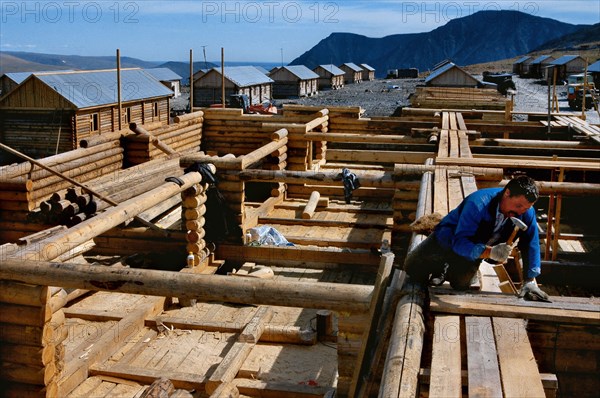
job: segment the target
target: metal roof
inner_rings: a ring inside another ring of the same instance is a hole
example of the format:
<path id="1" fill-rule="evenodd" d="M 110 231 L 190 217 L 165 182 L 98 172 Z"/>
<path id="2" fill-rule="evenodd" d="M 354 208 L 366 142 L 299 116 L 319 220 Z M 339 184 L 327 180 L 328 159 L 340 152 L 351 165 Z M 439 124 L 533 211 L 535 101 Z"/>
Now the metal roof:
<path id="1" fill-rule="evenodd" d="M 261 66 L 253 66 L 257 69 L 263 73 L 263 74 L 268 75 L 269 73 L 269 71 L 265 68 Z"/>
<path id="2" fill-rule="evenodd" d="M 297 77 L 302 80 L 318 79 L 319 75 L 312 71 L 310 69 L 303 65 L 291 65 L 287 66 L 284 66 L 284 68 Z"/>
<path id="3" fill-rule="evenodd" d="M 440 67 L 432 72 L 425 80 L 426 83 L 432 80 L 433 80 L 453 68 L 457 68 L 464 73 L 470 76 L 473 80 L 478 81 L 478 80 L 468 73 L 453 63 L 451 62 L 447 64 Z"/>
<path id="4" fill-rule="evenodd" d="M 600 73 L 600 60 L 588 66 L 588 72 L 593 72 Z"/>
<path id="5" fill-rule="evenodd" d="M 364 63 L 359 65 L 361 66 L 360 67 L 369 71 L 375 71 L 375 69 L 369 65 Z"/>
<path id="6" fill-rule="evenodd" d="M 555 60 L 550 63 L 550 65 L 564 65 L 570 62 L 579 57 L 578 55 L 564 55 Z"/>
<path id="7" fill-rule="evenodd" d="M 224 68 L 225 77 L 239 87 L 245 87 L 263 84 L 273 83 L 274 81 L 259 70 L 252 66 L 231 66 Z M 215 71 L 220 75 L 222 70 L 218 68 L 211 69 Z"/>
<path id="8" fill-rule="evenodd" d="M 13 72 L 5 73 L 4 76 L 6 76 L 16 83 L 19 84 L 26 80 L 30 75 L 35 74 L 61 73 L 69 72 L 73 72 L 74 70 L 68 70 L 52 71 L 48 71 L 26 72 Z"/>
<path id="9" fill-rule="evenodd" d="M 177 74 L 170 69 L 165 67 L 161 68 L 154 68 L 146 69 L 144 70 L 155 78 L 160 81 L 177 81 L 183 78 Z"/>
<path id="10" fill-rule="evenodd" d="M 531 59 L 531 57 L 529 56 L 524 56 L 522 57 L 513 63 L 516 64 L 520 64 L 526 62 L 526 61 Z"/>
<path id="11" fill-rule="evenodd" d="M 342 66 L 346 66 L 356 72 L 361 72 L 362 70 L 363 69 L 353 63 L 349 62 L 350 63 L 346 63 L 342 64 Z"/>
<path id="12" fill-rule="evenodd" d="M 343 75 L 345 74 L 345 72 L 336 66 L 332 64 L 324 64 L 318 66 L 329 72 L 334 76 Z"/>
<path id="13" fill-rule="evenodd" d="M 103 70 L 101 71 L 80 71 L 68 73 L 34 74 L 31 78 L 36 78 L 43 82 L 79 109 L 117 103 L 117 70 Z M 121 96 L 122 102 L 126 102 L 150 98 L 172 96 L 173 92 L 143 70 L 139 69 L 126 69 L 121 71 Z"/>
<path id="14" fill-rule="evenodd" d="M 538 57 L 530 63 L 532 64 L 530 65 L 540 64 L 544 61 L 552 57 L 549 55 L 543 55 Z"/>

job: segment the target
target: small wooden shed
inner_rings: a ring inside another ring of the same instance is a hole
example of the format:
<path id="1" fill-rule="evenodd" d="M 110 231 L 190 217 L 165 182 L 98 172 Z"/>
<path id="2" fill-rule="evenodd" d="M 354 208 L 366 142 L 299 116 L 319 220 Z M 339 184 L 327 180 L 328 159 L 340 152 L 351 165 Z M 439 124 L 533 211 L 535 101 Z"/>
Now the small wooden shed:
<path id="1" fill-rule="evenodd" d="M 344 87 L 344 78 L 345 72 L 336 66 L 332 64 L 324 64 L 316 67 L 312 70 L 319 76 L 318 85 L 320 90 L 328 88 L 336 90 Z"/>
<path id="2" fill-rule="evenodd" d="M 312 71 L 304 65 L 290 65 L 275 69 L 269 73 L 269 77 L 274 80 L 273 89 L 273 98 L 302 97 L 311 96 L 318 93 L 318 83 L 319 75 Z"/>
<path id="3" fill-rule="evenodd" d="M 362 80 L 365 81 L 371 81 L 375 80 L 375 69 L 369 65 L 364 63 L 363 63 L 359 65 L 362 69 Z"/>
<path id="4" fill-rule="evenodd" d="M 555 60 L 553 56 L 547 55 L 543 55 L 536 58 L 529 64 L 528 77 L 535 78 L 539 79 L 544 77 L 544 72 L 548 65 Z"/>
<path id="5" fill-rule="evenodd" d="M 427 86 L 446 87 L 476 87 L 480 85 L 479 81 L 467 72 L 453 63 L 448 63 L 443 66 L 435 70 L 426 78 L 425 82 Z"/>
<path id="6" fill-rule="evenodd" d="M 344 79 L 346 84 L 353 83 L 360 83 L 362 80 L 362 68 L 353 63 L 350 62 L 342 64 L 339 68 L 344 71 Z"/>
<path id="7" fill-rule="evenodd" d="M 138 68 L 121 70 L 121 127 L 119 121 L 117 79 L 117 70 L 54 72 L 55 73 L 32 74 L 14 89 L 0 100 L 0 141 L 36 158 L 76 149 L 82 139 L 127 127 L 130 122 L 141 124 L 151 122 L 169 123 L 169 105 L 173 92 L 143 70 Z"/>
<path id="8" fill-rule="evenodd" d="M 524 56 L 516 60 L 513 64 L 513 73 L 518 75 L 522 77 L 522 76 L 526 76 L 529 70 L 529 68 L 528 70 L 530 64 L 533 60 L 533 58 L 529 56 Z"/>
<path id="9" fill-rule="evenodd" d="M 180 87 L 182 77 L 177 74 L 170 69 L 165 67 L 166 68 L 154 68 L 146 69 L 147 74 L 148 73 L 174 92 L 174 98 L 180 97 L 181 93 Z"/>
<path id="10" fill-rule="evenodd" d="M 272 90 L 273 80 L 259 70 L 252 66 L 233 66 L 224 68 L 225 92 L 226 101 L 231 94 L 246 94 L 252 105 L 259 104 L 272 99 Z M 220 68 L 213 68 L 194 81 L 194 106 L 199 107 L 205 107 L 215 104 L 221 103 L 222 83 L 222 76 Z"/>
<path id="11" fill-rule="evenodd" d="M 566 81 L 568 76 L 572 74 L 580 73 L 584 71 L 586 62 L 581 56 L 577 55 L 565 55 L 549 63 L 548 68 L 546 68 L 546 72 L 545 79 L 553 78 L 553 69 L 556 69 L 556 75 L 557 81 Z"/>
<path id="12" fill-rule="evenodd" d="M 599 60 L 594 63 L 588 66 L 588 72 L 589 74 L 590 72 L 593 77 L 594 83 L 596 88 L 600 88 L 600 60 Z"/>

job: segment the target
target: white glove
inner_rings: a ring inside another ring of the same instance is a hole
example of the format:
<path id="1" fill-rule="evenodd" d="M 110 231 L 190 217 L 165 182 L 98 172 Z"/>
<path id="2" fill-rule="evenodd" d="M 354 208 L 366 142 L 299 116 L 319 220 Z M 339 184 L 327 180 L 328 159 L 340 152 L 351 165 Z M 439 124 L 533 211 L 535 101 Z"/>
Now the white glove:
<path id="1" fill-rule="evenodd" d="M 526 300 L 533 301 L 538 301 L 551 302 L 548 295 L 540 289 L 535 280 L 531 280 L 524 283 L 520 291 L 518 296 Z"/>
<path id="2" fill-rule="evenodd" d="M 497 262 L 502 263 L 506 262 L 514 247 L 505 243 L 501 243 L 492 247 L 490 253 L 489 258 Z"/>

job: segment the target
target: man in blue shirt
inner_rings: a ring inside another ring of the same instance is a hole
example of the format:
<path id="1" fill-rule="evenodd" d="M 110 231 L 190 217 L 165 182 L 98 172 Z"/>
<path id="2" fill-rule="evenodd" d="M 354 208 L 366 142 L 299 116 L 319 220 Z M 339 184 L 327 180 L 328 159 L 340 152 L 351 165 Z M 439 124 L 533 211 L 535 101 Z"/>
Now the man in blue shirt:
<path id="1" fill-rule="evenodd" d="M 541 272 L 541 263 L 538 228 L 533 205 L 539 197 L 539 192 L 534 180 L 523 174 L 511 180 L 504 188 L 491 188 L 478 190 L 465 198 L 461 204 L 444 217 L 434 230 L 432 234 L 407 255 L 404 268 L 413 281 L 438 285 L 448 280 L 454 289 L 463 290 L 468 288 L 479 267 L 481 260 L 485 259 L 490 262 L 504 263 L 514 248 L 505 243 L 515 227 L 509 218 L 516 217 L 523 221 L 529 228 L 518 233 L 518 246 L 521 251 L 524 263 L 524 282 L 519 295 L 527 299 L 548 301 L 548 295 L 540 289 L 535 280 Z"/>

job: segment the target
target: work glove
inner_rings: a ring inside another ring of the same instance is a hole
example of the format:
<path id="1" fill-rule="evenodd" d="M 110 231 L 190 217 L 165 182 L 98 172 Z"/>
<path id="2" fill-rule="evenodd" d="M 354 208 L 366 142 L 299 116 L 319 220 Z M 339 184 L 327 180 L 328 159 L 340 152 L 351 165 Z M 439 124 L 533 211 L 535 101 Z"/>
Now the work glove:
<path id="1" fill-rule="evenodd" d="M 501 243 L 492 247 L 490 253 L 489 258 L 499 263 L 504 263 L 506 262 L 514 247 L 513 245 L 509 245 L 505 243 Z"/>
<path id="2" fill-rule="evenodd" d="M 551 302 L 548 295 L 540 289 L 535 280 L 531 280 L 524 283 L 519 292 L 519 297 L 531 301 L 538 301 Z"/>

